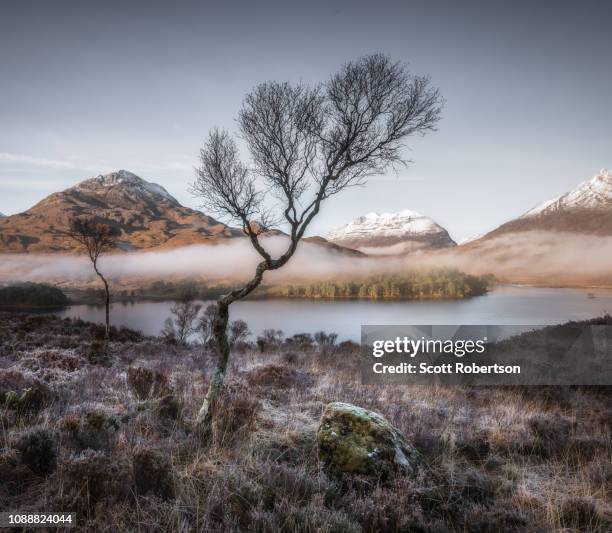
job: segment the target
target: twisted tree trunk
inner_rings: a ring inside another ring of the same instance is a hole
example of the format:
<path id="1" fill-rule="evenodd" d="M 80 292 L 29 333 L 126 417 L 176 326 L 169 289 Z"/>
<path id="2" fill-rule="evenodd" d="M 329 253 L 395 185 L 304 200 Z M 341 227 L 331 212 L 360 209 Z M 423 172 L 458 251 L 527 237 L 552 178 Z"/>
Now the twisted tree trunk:
<path id="1" fill-rule="evenodd" d="M 212 334 L 217 352 L 217 365 L 211 379 L 205 398 L 198 414 L 197 424 L 202 437 L 207 438 L 211 429 L 212 417 L 219 397 L 222 391 L 229 358 L 230 350 L 229 342 L 227 334 L 227 329 L 229 318 L 229 304 L 223 299 L 217 303 L 217 310 L 215 318 L 213 322 Z"/>
<path id="2" fill-rule="evenodd" d="M 108 282 L 98 269 L 96 264 L 94 261 L 94 269 L 97 275 L 102 281 L 104 285 L 105 291 L 105 341 L 108 342 L 110 334 L 110 321 L 109 317 L 110 313 L 110 294 Z"/>
<path id="3" fill-rule="evenodd" d="M 217 304 L 217 310 L 213 324 L 213 330 L 212 334 L 218 358 L 216 367 L 209 384 L 208 390 L 196 420 L 197 428 L 203 440 L 207 440 L 210 435 L 212 421 L 223 386 L 230 354 L 230 346 L 227 334 L 227 330 L 229 319 L 229 307 L 234 301 L 244 298 L 260 285 L 265 271 L 279 268 L 286 263 L 295 250 L 295 246 L 290 246 L 291 254 L 286 254 L 276 260 L 269 258 L 259 263 L 256 269 L 255 276 L 243 287 L 235 290 L 220 298 Z"/>

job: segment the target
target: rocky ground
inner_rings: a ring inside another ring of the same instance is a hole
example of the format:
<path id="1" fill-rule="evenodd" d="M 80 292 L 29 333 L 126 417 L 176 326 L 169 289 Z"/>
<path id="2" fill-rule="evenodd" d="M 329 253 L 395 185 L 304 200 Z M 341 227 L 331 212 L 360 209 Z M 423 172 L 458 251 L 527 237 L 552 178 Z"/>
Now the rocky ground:
<path id="1" fill-rule="evenodd" d="M 304 532 L 397 531 L 607 531 L 611 526 L 612 497 L 611 392 L 601 388 L 550 388 L 370 387 L 361 385 L 355 366 L 357 346 L 347 343 L 337 346 L 311 344 L 307 338 L 257 347 L 242 344 L 234 352 L 223 405 L 215 417 L 211 440 L 203 444 L 192 425 L 214 364 L 214 355 L 202 346 L 180 347 L 124 329 L 115 332 L 107 354 L 103 348 L 101 327 L 83 322 L 46 316 L 2 314 L 0 324 L 0 511 L 75 511 L 82 531 L 300 531 Z"/>

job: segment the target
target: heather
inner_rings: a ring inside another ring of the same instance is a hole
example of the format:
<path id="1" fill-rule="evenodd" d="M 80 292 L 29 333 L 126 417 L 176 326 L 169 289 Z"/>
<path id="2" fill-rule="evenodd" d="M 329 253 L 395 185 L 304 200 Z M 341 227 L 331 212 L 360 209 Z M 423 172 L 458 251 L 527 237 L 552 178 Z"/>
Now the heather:
<path id="1" fill-rule="evenodd" d="M 284 338 L 281 332 L 269 329 L 256 345 L 241 337 L 234 344 L 221 407 L 214 415 L 210 439 L 202 441 L 194 422 L 215 363 L 215 354 L 202 344 L 182 344 L 112 327 L 108 347 L 103 347 L 104 327 L 77 320 L 3 313 L 0 326 L 0 510 L 75 510 L 81 531 L 93 531 L 475 531 L 609 531 L 612 490 L 611 402 L 609 388 L 550 387 L 502 388 L 363 386 L 356 368 L 358 347 L 350 342 L 338 343 L 331 332 Z M 331 470 L 321 461 L 317 443 L 318 425 L 328 403 L 337 401 L 350 403 L 382 414 L 418 453 L 423 467 L 410 475 L 398 472 L 384 476 L 344 473 Z"/>

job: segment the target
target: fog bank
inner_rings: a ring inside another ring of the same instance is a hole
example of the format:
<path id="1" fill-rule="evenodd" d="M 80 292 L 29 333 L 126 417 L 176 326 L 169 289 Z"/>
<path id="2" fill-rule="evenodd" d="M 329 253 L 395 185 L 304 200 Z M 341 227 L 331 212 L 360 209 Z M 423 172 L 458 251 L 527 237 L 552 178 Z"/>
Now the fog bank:
<path id="1" fill-rule="evenodd" d="M 451 267 L 475 274 L 492 273 L 502 281 L 533 283 L 548 285 L 612 285 L 612 237 L 601 237 L 564 233 L 542 232 L 523 232 L 438 251 L 398 256 L 355 257 L 331 251 L 320 245 L 302 241 L 290 262 L 279 271 L 267 272 L 264 279 L 267 283 L 340 277 L 355 278 L 381 273 L 401 273 L 405 269 Z M 197 245 L 171 250 L 108 254 L 100 259 L 100 268 L 110 279 L 123 284 L 140 284 L 157 280 L 198 279 L 209 283 L 234 282 L 248 279 L 261 259 L 246 239 L 236 239 L 225 244 L 211 245 Z M 0 259 L 0 282 L 43 281 L 69 286 L 87 285 L 96 281 L 90 262 L 85 256 L 21 254 L 1 254 Z M 284 237 L 277 236 L 263 239 L 265 245 L 276 257 L 283 252 L 289 241 Z"/>

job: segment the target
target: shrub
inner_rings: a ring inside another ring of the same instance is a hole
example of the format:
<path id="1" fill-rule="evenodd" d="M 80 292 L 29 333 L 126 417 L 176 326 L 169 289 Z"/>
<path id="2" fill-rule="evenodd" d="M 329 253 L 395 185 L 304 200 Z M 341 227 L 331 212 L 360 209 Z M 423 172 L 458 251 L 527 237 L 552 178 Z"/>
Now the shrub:
<path id="1" fill-rule="evenodd" d="M 419 490 L 419 500 L 426 516 L 448 519 L 449 517 L 455 522 L 463 516 L 469 508 L 476 504 L 491 505 L 499 493 L 503 491 L 505 487 L 500 483 L 500 479 L 474 468 L 452 469 L 448 466 L 441 469 L 430 472 L 431 479 L 427 480 Z"/>
<path id="2" fill-rule="evenodd" d="M 559 520 L 562 526 L 574 529 L 580 531 L 596 531 L 602 527 L 602 517 L 593 502 L 585 498 L 569 498 L 562 503 L 559 510 Z"/>
<path id="3" fill-rule="evenodd" d="M 333 333 L 328 334 L 323 331 L 319 331 L 314 334 L 314 339 L 320 349 L 325 350 L 331 348 L 335 345 L 338 335 L 339 334 Z"/>
<path id="4" fill-rule="evenodd" d="M 108 352 L 107 345 L 103 341 L 99 340 L 95 340 L 89 344 L 86 354 L 87 359 L 91 365 L 95 365 L 106 366 L 110 366 L 111 362 Z"/>
<path id="5" fill-rule="evenodd" d="M 70 373 L 78 370 L 83 367 L 85 363 L 82 358 L 77 356 L 66 354 L 54 349 L 42 350 L 26 358 L 22 359 L 21 366 L 33 371 L 42 371 L 46 369 L 55 369 Z"/>
<path id="6" fill-rule="evenodd" d="M 338 345 L 337 350 L 343 353 L 353 353 L 358 352 L 360 348 L 359 344 L 349 340 L 347 340 L 342 342 Z"/>
<path id="7" fill-rule="evenodd" d="M 126 501 L 133 485 L 133 477 L 129 462 L 123 457 L 115 455 L 111 458 L 100 452 L 87 450 L 63 465 L 61 476 L 64 482 L 63 504 L 76 511 L 86 513 L 91 512 L 97 504 L 103 500 L 112 501 Z"/>
<path id="8" fill-rule="evenodd" d="M 32 485 L 39 482 L 39 477 L 27 466 L 20 462 L 18 452 L 13 449 L 9 449 L 0 453 L 0 501 L 5 509 L 10 506 L 11 498 L 19 497 L 23 493 Z"/>
<path id="9" fill-rule="evenodd" d="M 83 416 L 72 414 L 67 415 L 60 421 L 60 429 L 66 438 L 67 443 L 77 450 L 82 451 L 86 449 L 101 450 L 110 450 L 115 441 L 119 424 L 115 418 L 106 414 L 103 411 L 93 410 L 88 412 Z"/>
<path id="10" fill-rule="evenodd" d="M 287 338 L 285 342 L 290 345 L 298 346 L 301 349 L 307 349 L 312 347 L 314 340 L 310 333 L 297 333 L 291 337 Z"/>
<path id="11" fill-rule="evenodd" d="M 538 415 L 530 418 L 527 423 L 530 430 L 534 437 L 532 449 L 533 452 L 543 457 L 548 457 L 556 455 L 566 450 L 570 440 L 570 435 L 574 424 L 568 419 L 557 416 Z"/>
<path id="12" fill-rule="evenodd" d="M 134 451 L 133 458 L 133 466 L 135 486 L 138 494 L 146 494 L 151 493 L 166 499 L 174 497 L 174 485 L 172 473 L 172 466 L 169 460 L 159 452 L 150 448 L 139 448 Z"/>
<path id="13" fill-rule="evenodd" d="M 282 432 L 260 432 L 255 435 L 252 441 L 252 453 L 262 460 L 288 464 L 294 466 L 316 466 L 318 463 L 316 432 L 312 431 L 286 431 Z"/>
<path id="14" fill-rule="evenodd" d="M 456 441 L 455 446 L 458 452 L 471 461 L 482 461 L 488 456 L 491 447 L 484 433 L 479 433 L 472 435 L 460 435 Z"/>
<path id="15" fill-rule="evenodd" d="M 265 349 L 266 345 L 265 341 L 262 337 L 258 337 L 256 341 L 256 344 L 261 354 L 262 353 L 263 353 Z"/>
<path id="16" fill-rule="evenodd" d="M 154 408 L 156 415 L 162 418 L 173 420 L 181 420 L 182 412 L 183 407 L 181 402 L 172 394 L 166 394 L 156 401 Z"/>
<path id="17" fill-rule="evenodd" d="M 214 414 L 212 426 L 213 443 L 218 446 L 226 445 L 249 432 L 253 427 L 259 407 L 259 402 L 249 392 L 242 387 L 234 385 L 228 385 L 225 388 L 217 404 L 214 409 Z"/>
<path id="18" fill-rule="evenodd" d="M 163 372 L 143 366 L 130 366 L 127 371 L 127 383 L 138 399 L 144 400 L 154 397 L 159 397 L 169 392 L 169 386 L 167 377 Z"/>
<path id="19" fill-rule="evenodd" d="M 115 341 L 124 343 L 133 342 L 141 342 L 144 338 L 144 337 L 141 331 L 133 330 L 128 328 L 122 325 L 119 329 L 115 330 L 112 327 L 111 334 L 111 338 Z"/>
<path id="20" fill-rule="evenodd" d="M 591 484 L 596 490 L 601 491 L 604 497 L 608 498 L 612 497 L 612 463 L 603 456 L 603 460 L 591 462 L 585 469 Z"/>
<path id="21" fill-rule="evenodd" d="M 2 404 L 7 408 L 22 411 L 38 411 L 46 407 L 53 400 L 54 395 L 47 385 L 37 379 L 24 376 L 21 372 L 10 369 L 0 369 L 0 404 Z"/>
<path id="22" fill-rule="evenodd" d="M 35 474 L 46 475 L 52 472 L 56 466 L 56 446 L 54 436 L 49 431 L 42 429 L 38 429 L 30 432 L 22 436 L 17 442 L 15 446 L 19 454 L 21 462 L 30 468 Z"/>
<path id="23" fill-rule="evenodd" d="M 106 334 L 106 330 L 104 325 L 93 323 L 89 325 L 89 334 L 91 338 L 97 340 L 101 341 L 105 339 Z"/>
<path id="24" fill-rule="evenodd" d="M 261 486 L 240 471 L 228 468 L 215 472 L 208 488 L 205 504 L 205 508 L 211 522 L 218 526 L 208 529 L 223 531 L 242 531 L 252 527 L 252 519 L 253 511 L 259 508 L 262 497 Z"/>
<path id="25" fill-rule="evenodd" d="M 460 473 L 457 477 L 457 484 L 455 488 L 464 500 L 476 503 L 481 503 L 493 501 L 500 488 L 500 480 L 476 469 L 472 469 L 468 468 Z"/>
<path id="26" fill-rule="evenodd" d="M 302 465 L 298 466 L 292 466 L 285 464 L 277 464 L 270 462 L 257 465 L 259 480 L 263 487 L 265 505 L 272 508 L 277 500 L 285 499 L 303 505 L 307 504 L 316 494 L 325 490 L 326 485 L 331 484 L 325 477 L 321 476 L 320 477 L 311 475 Z"/>
<path id="27" fill-rule="evenodd" d="M 294 365 L 298 363 L 300 359 L 297 353 L 293 352 L 284 352 L 282 356 L 283 361 L 288 364 Z"/>
<path id="28" fill-rule="evenodd" d="M 271 364 L 258 367 L 249 372 L 246 376 L 249 385 L 254 386 L 269 387 L 283 389 L 292 388 L 299 384 L 307 387 L 313 384 L 313 377 L 309 374 L 279 365 Z"/>
<path id="29" fill-rule="evenodd" d="M 259 342 L 260 339 L 264 346 L 269 346 L 278 347 L 282 343 L 284 334 L 282 330 L 278 329 L 264 329 L 261 336 L 257 338 Z"/>
<path id="30" fill-rule="evenodd" d="M 527 514 L 519 508 L 498 504 L 492 506 L 480 505 L 475 506 L 467 512 L 465 519 L 465 530 L 471 533 L 496 533 L 501 532 L 516 533 L 528 531 L 529 520 Z"/>
<path id="31" fill-rule="evenodd" d="M 411 480 L 399 478 L 389 487 L 377 486 L 352 503 L 351 508 L 352 514 L 365 532 L 394 531 L 419 531 L 424 529 L 424 516 L 418 500 L 417 488 Z"/>
<path id="32" fill-rule="evenodd" d="M 288 531 L 299 533 L 319 532 L 324 533 L 357 533 L 363 530 L 346 513 L 340 510 L 331 510 L 327 508 L 320 502 L 312 502 L 305 506 L 299 506 L 287 500 L 283 500 L 271 511 L 258 510 L 251 515 L 251 524 L 252 530 L 270 533 L 281 531 Z"/>

